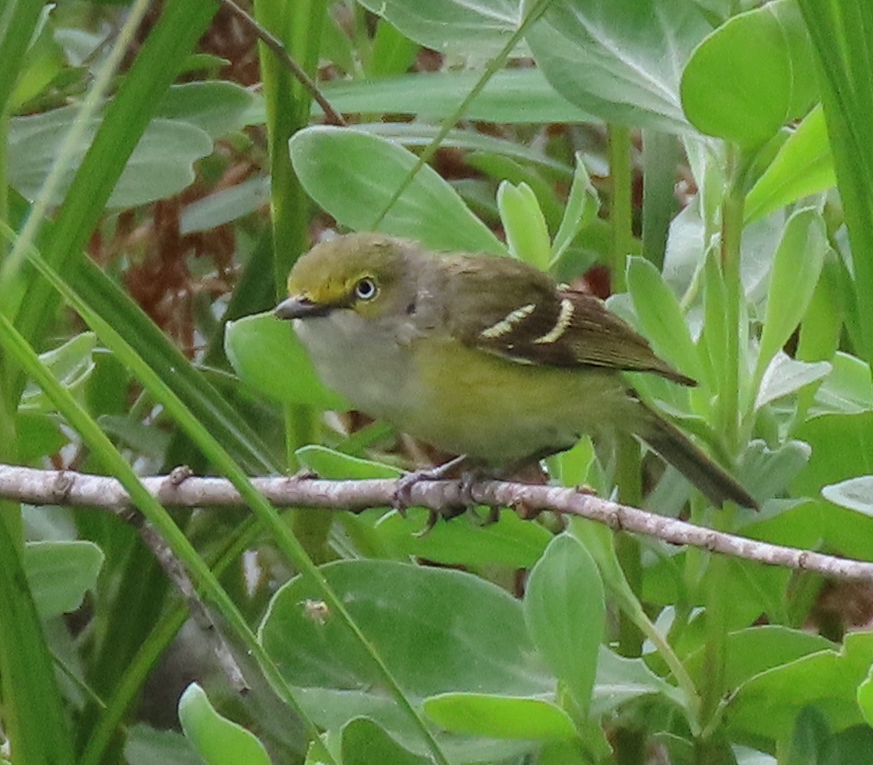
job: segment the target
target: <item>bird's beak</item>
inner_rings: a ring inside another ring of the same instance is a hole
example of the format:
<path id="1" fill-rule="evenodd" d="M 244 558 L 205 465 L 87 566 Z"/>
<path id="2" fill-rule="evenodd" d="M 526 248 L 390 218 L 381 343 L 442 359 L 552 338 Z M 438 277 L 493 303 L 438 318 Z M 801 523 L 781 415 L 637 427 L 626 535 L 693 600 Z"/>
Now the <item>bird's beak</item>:
<path id="1" fill-rule="evenodd" d="M 324 316 L 331 312 L 334 306 L 323 303 L 317 303 L 305 297 L 299 296 L 291 296 L 280 303 L 274 310 L 274 315 L 278 318 L 286 320 L 303 319 L 311 317 Z"/>

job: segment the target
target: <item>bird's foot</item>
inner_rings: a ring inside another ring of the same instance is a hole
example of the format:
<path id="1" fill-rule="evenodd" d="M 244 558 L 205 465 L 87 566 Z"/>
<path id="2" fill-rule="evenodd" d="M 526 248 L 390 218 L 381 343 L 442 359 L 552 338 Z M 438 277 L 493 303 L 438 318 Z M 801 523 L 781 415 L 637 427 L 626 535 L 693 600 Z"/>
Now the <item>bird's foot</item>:
<path id="1" fill-rule="evenodd" d="M 401 515 L 405 515 L 405 510 L 412 505 L 411 491 L 418 482 L 443 480 L 454 470 L 465 463 L 467 459 L 466 455 L 462 455 L 440 465 L 432 468 L 413 471 L 399 478 L 392 499 L 392 505 Z"/>

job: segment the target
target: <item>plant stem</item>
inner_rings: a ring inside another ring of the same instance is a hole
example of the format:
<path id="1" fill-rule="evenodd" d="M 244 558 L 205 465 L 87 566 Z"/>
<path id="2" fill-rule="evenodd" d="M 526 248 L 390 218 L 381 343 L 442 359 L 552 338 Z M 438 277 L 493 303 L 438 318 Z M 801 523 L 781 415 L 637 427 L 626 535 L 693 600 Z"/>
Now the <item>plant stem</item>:
<path id="1" fill-rule="evenodd" d="M 738 169 L 738 147 L 729 146 L 727 152 L 728 186 L 722 205 L 722 221 L 720 259 L 726 299 L 725 312 L 725 376 L 719 395 L 719 417 L 720 431 L 730 453 L 735 454 L 738 447 L 739 427 L 740 375 L 740 336 L 741 302 L 744 298 L 740 272 L 740 249 L 743 224 L 744 200 Z"/>
<path id="2" fill-rule="evenodd" d="M 610 266 L 613 292 L 626 292 L 625 264 L 627 256 L 633 248 L 632 193 L 632 178 L 630 133 L 628 128 L 610 125 L 608 129 L 609 157 L 612 186 L 612 198 L 610 212 L 611 237 Z"/>

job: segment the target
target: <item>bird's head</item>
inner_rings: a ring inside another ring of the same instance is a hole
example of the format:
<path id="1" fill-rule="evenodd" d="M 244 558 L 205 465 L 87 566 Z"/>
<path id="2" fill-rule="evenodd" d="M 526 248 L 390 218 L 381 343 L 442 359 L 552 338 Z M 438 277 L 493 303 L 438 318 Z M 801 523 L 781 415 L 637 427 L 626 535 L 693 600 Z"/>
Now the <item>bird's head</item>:
<path id="1" fill-rule="evenodd" d="M 365 318 L 378 318 L 393 310 L 399 299 L 402 285 L 408 269 L 408 243 L 379 234 L 369 233 L 357 233 L 338 237 L 318 244 L 296 262 L 288 278 L 288 298 L 278 305 L 274 313 L 281 319 L 304 319 L 315 316 L 325 316 L 338 309 L 350 309 Z"/>

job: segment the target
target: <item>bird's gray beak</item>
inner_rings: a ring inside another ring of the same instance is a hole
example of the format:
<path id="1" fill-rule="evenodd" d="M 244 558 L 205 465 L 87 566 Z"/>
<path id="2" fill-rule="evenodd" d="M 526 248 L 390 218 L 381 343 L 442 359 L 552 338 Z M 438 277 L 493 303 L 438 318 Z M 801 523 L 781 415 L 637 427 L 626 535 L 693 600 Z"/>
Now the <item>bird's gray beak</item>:
<path id="1" fill-rule="evenodd" d="M 331 312 L 334 306 L 327 304 L 316 303 L 304 297 L 296 296 L 291 296 L 280 303 L 274 310 L 274 314 L 277 318 L 287 320 L 302 319 L 319 316 L 324 316 Z"/>

